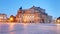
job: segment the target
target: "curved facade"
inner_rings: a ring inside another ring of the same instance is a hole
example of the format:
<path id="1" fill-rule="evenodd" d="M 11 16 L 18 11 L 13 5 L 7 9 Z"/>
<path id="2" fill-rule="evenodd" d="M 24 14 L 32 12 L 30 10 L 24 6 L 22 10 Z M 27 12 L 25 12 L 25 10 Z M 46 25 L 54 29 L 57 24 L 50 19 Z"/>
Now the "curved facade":
<path id="1" fill-rule="evenodd" d="M 52 16 L 49 16 L 46 12 L 45 14 L 45 9 L 41 9 L 43 8 L 32 6 L 34 7 L 32 7 L 28 9 L 23 9 L 21 8 L 19 9 L 17 14 L 16 17 L 17 22 L 23 23 L 21 22 L 28 23 L 51 23 L 52 21 Z"/>

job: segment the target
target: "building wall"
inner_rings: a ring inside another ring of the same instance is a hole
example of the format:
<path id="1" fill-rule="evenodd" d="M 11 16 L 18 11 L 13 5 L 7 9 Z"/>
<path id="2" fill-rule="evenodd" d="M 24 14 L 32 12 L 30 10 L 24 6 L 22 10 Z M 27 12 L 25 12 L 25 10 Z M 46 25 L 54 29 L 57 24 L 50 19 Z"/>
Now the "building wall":
<path id="1" fill-rule="evenodd" d="M 6 22 L 7 18 L 7 15 L 5 14 L 0 14 L 0 22 Z"/>
<path id="2" fill-rule="evenodd" d="M 37 7 L 33 7 L 35 6 L 32 7 L 29 9 L 22 10 L 24 9 L 21 10 L 23 11 L 19 10 L 16 17 L 17 18 L 19 19 L 16 19 L 18 23 L 19 22 L 26 22 L 29 23 L 27 22 L 31 23 L 33 22 L 34 23 L 50 23 L 52 20 L 52 16 L 49 16 L 46 12 L 45 14 L 45 9 L 44 9 Z"/>
<path id="3" fill-rule="evenodd" d="M 17 22 L 21 23 L 22 21 L 22 17 L 23 15 L 21 10 L 18 10 L 18 12 L 16 16 L 16 22 Z"/>

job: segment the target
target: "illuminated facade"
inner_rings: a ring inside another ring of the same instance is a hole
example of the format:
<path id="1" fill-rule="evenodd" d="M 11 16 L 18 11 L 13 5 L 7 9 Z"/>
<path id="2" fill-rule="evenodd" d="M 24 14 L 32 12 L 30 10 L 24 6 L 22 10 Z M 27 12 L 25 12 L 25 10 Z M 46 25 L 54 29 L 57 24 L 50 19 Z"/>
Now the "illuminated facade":
<path id="1" fill-rule="evenodd" d="M 7 15 L 5 14 L 0 14 L 0 22 L 6 22 L 7 18 Z"/>
<path id="2" fill-rule="evenodd" d="M 34 7 L 32 7 L 28 9 L 22 9 L 22 6 L 18 11 L 18 12 L 16 16 L 16 21 L 20 23 L 23 23 L 21 22 L 26 23 L 51 23 L 52 21 L 52 16 L 49 16 L 46 12 L 45 14 L 45 9 L 41 9 L 43 8 L 32 6 Z"/>

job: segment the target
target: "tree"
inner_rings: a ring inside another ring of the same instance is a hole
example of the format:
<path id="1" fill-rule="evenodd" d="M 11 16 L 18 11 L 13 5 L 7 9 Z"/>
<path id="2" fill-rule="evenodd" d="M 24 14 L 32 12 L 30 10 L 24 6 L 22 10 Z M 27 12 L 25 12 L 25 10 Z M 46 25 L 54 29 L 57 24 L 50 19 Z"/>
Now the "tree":
<path id="1" fill-rule="evenodd" d="M 15 16 L 11 15 L 9 19 L 11 23 L 12 22 L 15 22 Z"/>
<path id="2" fill-rule="evenodd" d="M 60 19 L 60 17 L 58 17 L 57 20 Z"/>
<path id="3" fill-rule="evenodd" d="M 60 24 L 60 17 L 57 18 L 57 23 Z"/>

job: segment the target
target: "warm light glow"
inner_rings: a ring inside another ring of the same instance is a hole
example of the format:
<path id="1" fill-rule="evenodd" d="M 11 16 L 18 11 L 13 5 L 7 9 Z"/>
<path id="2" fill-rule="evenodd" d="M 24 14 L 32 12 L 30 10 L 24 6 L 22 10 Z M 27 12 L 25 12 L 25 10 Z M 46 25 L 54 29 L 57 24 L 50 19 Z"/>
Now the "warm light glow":
<path id="1" fill-rule="evenodd" d="M 24 22 L 27 22 L 34 21 L 34 14 L 24 14 L 23 19 Z"/>
<path id="2" fill-rule="evenodd" d="M 2 21 L 1 18 L 0 21 Z"/>
<path id="3" fill-rule="evenodd" d="M 60 22 L 60 20 L 56 20 L 59 22 Z"/>
<path id="4" fill-rule="evenodd" d="M 24 23 L 25 22 L 28 20 L 24 19 Z"/>
<path id="5" fill-rule="evenodd" d="M 58 24 L 60 23 L 60 20 L 57 20 Z"/>
<path id="6" fill-rule="evenodd" d="M 12 31 L 14 28 L 15 23 L 9 23 L 9 31 Z M 9 33 L 12 34 L 13 34 L 13 32 Z"/>
<path id="7" fill-rule="evenodd" d="M 15 20 L 11 17 L 10 20 L 11 21 Z"/>

